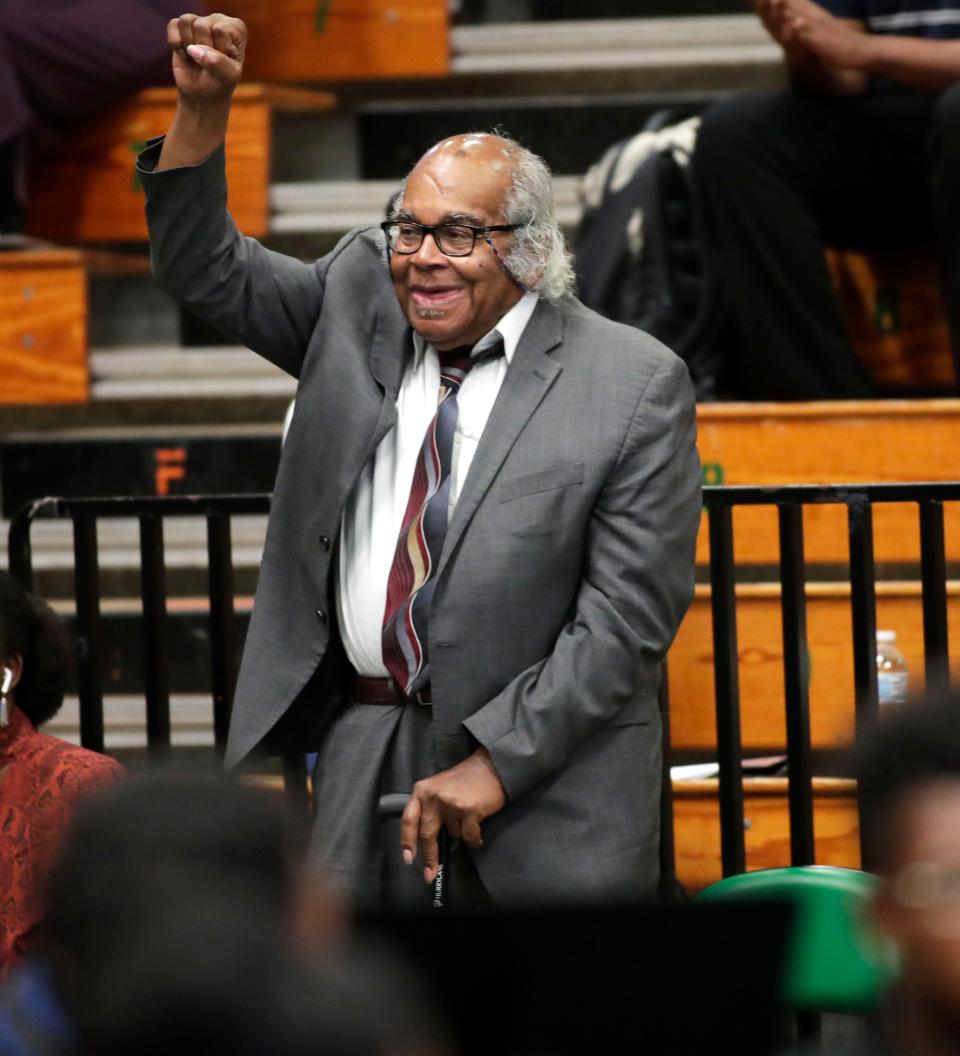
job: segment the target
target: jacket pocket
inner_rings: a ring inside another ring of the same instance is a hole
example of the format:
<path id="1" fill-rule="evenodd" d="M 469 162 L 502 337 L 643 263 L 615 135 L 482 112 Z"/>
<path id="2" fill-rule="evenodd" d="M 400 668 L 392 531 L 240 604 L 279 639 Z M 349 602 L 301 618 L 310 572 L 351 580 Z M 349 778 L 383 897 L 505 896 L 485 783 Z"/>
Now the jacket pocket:
<path id="1" fill-rule="evenodd" d="M 582 462 L 552 467 L 532 473 L 522 475 L 505 481 L 500 485 L 499 494 L 500 502 L 504 503 L 528 495 L 544 492 L 582 483 L 583 479 L 584 464 Z"/>

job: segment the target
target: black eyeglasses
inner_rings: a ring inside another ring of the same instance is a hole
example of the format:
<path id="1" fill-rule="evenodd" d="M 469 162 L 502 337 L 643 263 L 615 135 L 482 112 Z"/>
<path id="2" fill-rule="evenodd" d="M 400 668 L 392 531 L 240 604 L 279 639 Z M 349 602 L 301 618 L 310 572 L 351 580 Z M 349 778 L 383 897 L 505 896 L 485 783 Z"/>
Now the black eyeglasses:
<path id="1" fill-rule="evenodd" d="M 446 256 L 457 257 L 468 256 L 473 252 L 478 237 L 486 238 L 489 232 L 506 231 L 513 231 L 522 226 L 518 224 L 485 226 L 480 227 L 460 224 L 444 224 L 433 226 L 428 226 L 406 221 L 384 221 L 380 226 L 392 251 L 402 254 L 413 254 L 419 250 L 426 235 L 432 235 L 437 246 Z"/>

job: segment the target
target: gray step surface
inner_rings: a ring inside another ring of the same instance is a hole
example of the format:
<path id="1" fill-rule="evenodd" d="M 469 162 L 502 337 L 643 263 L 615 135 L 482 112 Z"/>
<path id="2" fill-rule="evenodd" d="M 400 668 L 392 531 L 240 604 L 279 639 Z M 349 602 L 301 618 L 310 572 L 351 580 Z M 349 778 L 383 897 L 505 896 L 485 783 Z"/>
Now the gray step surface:
<path id="1" fill-rule="evenodd" d="M 620 69 L 653 70 L 726 66 L 739 70 L 752 65 L 777 66 L 783 55 L 754 14 L 732 15 L 515 23 L 456 27 L 451 31 L 452 71 L 454 75 L 523 73 L 554 71 Z"/>
<path id="2" fill-rule="evenodd" d="M 383 220 L 388 202 L 397 189 L 397 182 L 388 180 L 295 182 L 274 184 L 271 188 L 271 235 L 302 234 L 332 234 L 343 233 L 352 228 L 376 225 Z M 567 229 L 575 228 L 581 215 L 580 190 L 581 176 L 554 176 L 554 199 L 558 221 Z"/>
<path id="3" fill-rule="evenodd" d="M 292 399 L 296 388 L 296 380 L 261 357 L 244 348 L 235 346 L 186 348 L 171 345 L 93 350 L 90 357 L 92 399 L 101 401 L 177 397 L 198 397 L 228 400 L 245 397 L 270 395 Z"/>

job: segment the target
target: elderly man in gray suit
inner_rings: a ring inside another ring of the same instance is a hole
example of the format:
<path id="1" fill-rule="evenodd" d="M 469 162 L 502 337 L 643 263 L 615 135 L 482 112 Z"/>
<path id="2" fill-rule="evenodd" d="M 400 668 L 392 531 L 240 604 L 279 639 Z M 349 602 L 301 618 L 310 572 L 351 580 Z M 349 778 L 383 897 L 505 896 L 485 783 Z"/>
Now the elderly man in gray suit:
<path id="1" fill-rule="evenodd" d="M 453 874 L 461 892 L 492 900 L 643 897 L 657 886 L 660 757 L 658 668 L 691 599 L 700 484 L 692 391 L 684 365 L 649 335 L 602 320 L 571 297 L 571 265 L 553 216 L 551 180 L 543 161 L 500 135 L 460 134 L 433 146 L 409 174 L 382 229 L 351 231 L 324 259 L 308 264 L 277 254 L 238 233 L 227 213 L 223 145 L 232 90 L 240 79 L 247 36 L 243 22 L 223 15 L 183 16 L 168 25 L 179 104 L 169 133 L 141 155 L 155 274 L 181 302 L 299 379 L 296 407 L 281 459 L 254 609 L 237 688 L 227 754 L 231 766 L 256 749 L 318 750 L 313 847 L 358 897 L 376 896 L 386 883 L 397 897 L 419 896 L 435 875 L 440 827 L 456 841 Z M 410 795 L 398 832 L 386 841 L 374 815 L 378 796 L 398 790 Z"/>

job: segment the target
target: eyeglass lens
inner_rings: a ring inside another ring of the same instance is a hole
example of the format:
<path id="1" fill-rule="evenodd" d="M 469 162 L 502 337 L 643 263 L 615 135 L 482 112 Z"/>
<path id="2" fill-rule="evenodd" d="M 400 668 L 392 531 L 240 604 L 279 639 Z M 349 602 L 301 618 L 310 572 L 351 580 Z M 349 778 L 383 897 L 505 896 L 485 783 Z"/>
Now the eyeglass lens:
<path id="1" fill-rule="evenodd" d="M 475 232 L 469 227 L 454 225 L 442 225 L 431 229 L 440 250 L 450 256 L 467 255 L 472 252 L 475 242 Z M 391 248 L 401 253 L 413 253 L 419 250 L 427 230 L 416 224 L 397 223 L 390 225 L 387 232 Z"/>

